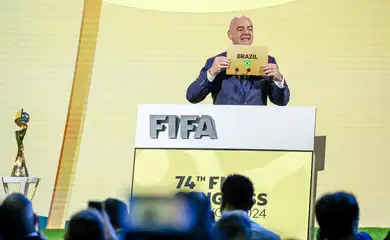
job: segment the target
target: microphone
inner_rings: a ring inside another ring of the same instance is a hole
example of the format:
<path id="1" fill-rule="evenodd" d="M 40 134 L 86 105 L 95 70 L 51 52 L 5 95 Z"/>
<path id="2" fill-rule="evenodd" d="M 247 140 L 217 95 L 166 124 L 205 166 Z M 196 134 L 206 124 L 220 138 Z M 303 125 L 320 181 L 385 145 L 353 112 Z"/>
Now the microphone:
<path id="1" fill-rule="evenodd" d="M 248 74 L 251 70 L 250 68 L 247 68 L 246 71 L 244 78 L 245 80 L 247 78 Z"/>
<path id="2" fill-rule="evenodd" d="M 235 72 L 234 76 L 236 76 L 239 71 L 239 68 L 235 68 Z"/>

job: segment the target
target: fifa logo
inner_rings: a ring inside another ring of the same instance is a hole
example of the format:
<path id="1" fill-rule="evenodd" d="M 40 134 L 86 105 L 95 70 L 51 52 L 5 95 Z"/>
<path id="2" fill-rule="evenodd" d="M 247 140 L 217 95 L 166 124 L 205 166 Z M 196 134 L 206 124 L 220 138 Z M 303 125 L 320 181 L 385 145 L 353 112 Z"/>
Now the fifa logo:
<path id="1" fill-rule="evenodd" d="M 192 132 L 191 138 L 198 139 L 202 139 L 203 137 L 207 137 L 211 139 L 217 139 L 217 133 L 215 123 L 212 117 L 207 115 L 183 115 L 179 116 L 171 115 L 150 115 L 150 139 L 158 139 L 160 133 L 167 131 L 169 139 L 177 139 L 178 132 L 180 132 L 180 139 L 189 139 Z"/>

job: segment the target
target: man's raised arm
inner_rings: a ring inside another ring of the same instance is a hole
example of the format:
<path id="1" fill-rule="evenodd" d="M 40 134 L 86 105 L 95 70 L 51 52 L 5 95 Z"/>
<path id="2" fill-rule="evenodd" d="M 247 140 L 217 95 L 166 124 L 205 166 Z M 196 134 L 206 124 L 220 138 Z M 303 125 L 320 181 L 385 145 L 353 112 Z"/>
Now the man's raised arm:
<path id="1" fill-rule="evenodd" d="M 230 63 L 226 56 L 223 56 L 223 53 L 207 60 L 205 65 L 202 69 L 199 75 L 195 81 L 188 87 L 186 97 L 189 102 L 194 103 L 198 103 L 205 99 L 206 97 L 211 91 L 214 79 L 223 69 L 230 67 Z"/>
<path id="2" fill-rule="evenodd" d="M 290 91 L 288 86 L 284 79 L 282 83 L 274 81 L 269 83 L 267 87 L 267 94 L 271 102 L 276 105 L 281 106 L 285 106 L 289 103 L 290 97 Z"/>
<path id="3" fill-rule="evenodd" d="M 263 67 L 264 72 L 267 76 L 271 78 L 271 81 L 269 81 L 266 87 L 266 92 L 271 102 L 279 106 L 286 106 L 288 103 L 290 99 L 290 91 L 285 79 L 281 73 L 280 74 L 279 68 L 274 57 L 269 57 L 269 64 Z"/>
<path id="4" fill-rule="evenodd" d="M 189 102 L 192 103 L 198 103 L 204 100 L 210 92 L 211 90 L 213 79 L 208 70 L 209 69 L 211 65 L 209 62 L 211 60 L 207 60 L 205 65 L 201 70 L 198 76 L 195 81 L 191 83 L 187 89 L 186 97 Z"/>

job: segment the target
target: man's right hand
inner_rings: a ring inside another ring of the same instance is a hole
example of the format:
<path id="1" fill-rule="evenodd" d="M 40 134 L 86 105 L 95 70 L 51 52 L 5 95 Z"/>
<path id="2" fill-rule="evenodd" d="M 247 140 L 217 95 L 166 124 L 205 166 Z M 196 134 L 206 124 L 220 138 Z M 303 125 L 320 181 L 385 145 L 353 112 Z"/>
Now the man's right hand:
<path id="1" fill-rule="evenodd" d="M 223 69 L 229 68 L 230 66 L 230 62 L 228 58 L 226 57 L 220 56 L 215 58 L 213 63 L 210 69 L 209 68 L 209 73 L 214 77 Z"/>

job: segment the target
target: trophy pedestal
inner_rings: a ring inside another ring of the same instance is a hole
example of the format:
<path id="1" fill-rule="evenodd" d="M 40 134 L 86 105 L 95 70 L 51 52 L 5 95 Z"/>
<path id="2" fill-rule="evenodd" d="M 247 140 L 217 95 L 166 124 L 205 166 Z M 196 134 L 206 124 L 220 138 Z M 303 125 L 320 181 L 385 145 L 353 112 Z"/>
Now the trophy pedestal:
<path id="1" fill-rule="evenodd" d="M 24 196 L 28 197 L 28 192 L 30 184 L 34 184 L 35 185 L 33 194 L 31 198 L 31 200 L 32 200 L 35 194 L 35 192 L 39 183 L 40 179 L 39 177 L 4 177 L 0 176 L 1 180 L 1 184 L 2 186 L 0 188 L 1 196 L 5 198 L 6 197 L 10 194 L 8 187 L 9 184 L 19 184 L 19 193 L 23 194 Z"/>

